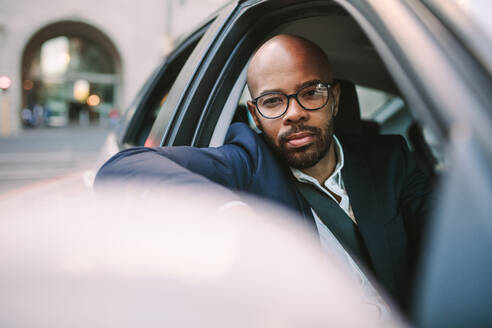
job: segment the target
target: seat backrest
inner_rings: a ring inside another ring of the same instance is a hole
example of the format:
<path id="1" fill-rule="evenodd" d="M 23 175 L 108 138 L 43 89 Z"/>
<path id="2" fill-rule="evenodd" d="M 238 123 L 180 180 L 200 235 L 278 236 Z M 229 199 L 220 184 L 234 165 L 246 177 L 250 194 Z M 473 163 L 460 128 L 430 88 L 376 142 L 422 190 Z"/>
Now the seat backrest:
<path id="1" fill-rule="evenodd" d="M 334 122 L 334 128 L 335 134 L 360 134 L 362 131 L 362 122 L 359 102 L 354 83 L 347 80 L 337 80 L 340 85 L 340 90 L 339 109 Z"/>

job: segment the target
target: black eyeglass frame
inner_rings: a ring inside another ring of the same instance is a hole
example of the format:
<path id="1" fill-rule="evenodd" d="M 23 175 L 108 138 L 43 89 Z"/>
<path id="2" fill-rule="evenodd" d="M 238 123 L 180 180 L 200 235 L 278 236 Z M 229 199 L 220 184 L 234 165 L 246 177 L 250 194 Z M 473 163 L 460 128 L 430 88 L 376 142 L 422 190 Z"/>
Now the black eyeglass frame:
<path id="1" fill-rule="evenodd" d="M 253 99 L 252 102 L 261 116 L 267 119 L 276 119 L 282 116 L 287 112 L 290 102 L 290 98 L 294 98 L 297 102 L 304 110 L 311 111 L 315 111 L 320 109 L 327 105 L 330 100 L 331 96 L 331 89 L 338 83 L 334 82 L 313 82 L 312 84 L 307 85 L 301 88 L 295 93 L 288 95 L 282 92 L 269 92 L 261 95 Z M 311 86 L 315 85 L 317 84 L 321 84 L 328 88 L 329 95 L 326 101 L 323 105 L 316 108 L 311 109 L 306 107 L 302 105 L 298 98 L 298 93 L 304 89 Z M 280 114 L 274 117 L 269 117 L 264 115 L 261 111 L 258 106 L 258 100 L 262 97 L 266 95 L 276 95 L 274 94 L 280 95 L 284 95 L 287 99 L 286 107 L 284 111 Z"/>

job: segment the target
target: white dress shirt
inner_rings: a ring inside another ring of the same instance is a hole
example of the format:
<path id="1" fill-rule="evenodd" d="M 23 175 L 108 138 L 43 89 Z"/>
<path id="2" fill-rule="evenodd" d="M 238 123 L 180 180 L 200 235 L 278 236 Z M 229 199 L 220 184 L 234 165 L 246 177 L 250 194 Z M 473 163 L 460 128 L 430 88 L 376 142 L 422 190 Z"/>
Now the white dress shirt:
<path id="1" fill-rule="evenodd" d="M 341 263 L 346 265 L 353 278 L 360 286 L 362 293 L 361 293 L 368 305 L 375 307 L 382 319 L 386 318 L 389 313 L 389 309 L 378 292 L 372 285 L 363 272 L 329 229 L 321 220 L 313 209 L 311 208 L 319 235 L 322 248 L 326 253 L 339 259 Z M 334 144 L 337 157 L 337 163 L 333 172 L 323 184 L 324 189 L 316 179 L 297 169 L 291 168 L 293 175 L 299 182 L 312 184 L 326 195 L 336 201 L 348 216 L 356 223 L 357 222 L 351 207 L 348 195 L 344 185 L 341 171 L 344 165 L 344 158 L 343 149 L 338 139 L 333 135 Z M 340 197 L 340 203 L 332 194 L 332 193 Z"/>

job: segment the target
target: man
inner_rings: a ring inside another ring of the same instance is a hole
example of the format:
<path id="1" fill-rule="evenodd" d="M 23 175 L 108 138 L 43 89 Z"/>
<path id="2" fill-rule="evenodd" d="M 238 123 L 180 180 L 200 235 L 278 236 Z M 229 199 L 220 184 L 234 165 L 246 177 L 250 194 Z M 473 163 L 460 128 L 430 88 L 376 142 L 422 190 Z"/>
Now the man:
<path id="1" fill-rule="evenodd" d="M 305 221 L 317 231 L 323 248 L 348 256 L 351 265 L 369 268 L 384 287 L 401 302 L 406 299 L 406 287 L 410 285 L 410 267 L 414 264 L 425 218 L 427 214 L 430 191 L 429 183 L 410 157 L 404 141 L 401 137 L 379 136 L 371 137 L 353 136 L 337 138 L 333 133 L 334 119 L 339 109 L 340 87 L 334 82 L 329 62 L 321 49 L 306 39 L 289 35 L 278 35 L 261 46 L 254 55 L 248 67 L 248 86 L 253 99 L 248 102 L 248 108 L 257 126 L 263 132 L 261 137 L 243 124 L 232 124 L 223 147 L 199 149 L 190 147 L 150 148 L 141 147 L 123 151 L 116 155 L 103 166 L 96 177 L 96 185 L 107 180 L 143 180 L 168 182 L 177 179 L 204 184 L 203 177 L 233 190 L 247 191 L 285 205 L 300 213 Z"/>

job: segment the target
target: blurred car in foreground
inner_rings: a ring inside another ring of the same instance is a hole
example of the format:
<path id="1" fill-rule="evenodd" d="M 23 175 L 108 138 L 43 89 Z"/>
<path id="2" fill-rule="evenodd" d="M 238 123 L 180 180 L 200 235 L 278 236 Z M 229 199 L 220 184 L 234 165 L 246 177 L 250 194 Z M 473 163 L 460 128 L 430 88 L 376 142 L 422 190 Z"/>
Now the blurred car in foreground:
<path id="1" fill-rule="evenodd" d="M 283 210 L 256 202 L 257 213 L 253 216 L 240 211 L 221 211 L 219 206 L 223 201 L 223 195 L 209 192 L 206 196 L 189 189 L 169 189 L 144 197 L 140 194 L 115 189 L 104 196 L 86 194 L 77 196 L 60 193 L 50 193 L 30 200 L 30 206 L 25 206 L 25 198 L 2 203 L 0 227 L 0 289 L 0 326 L 5 327 L 207 327 L 389 327 L 405 327 L 404 323 L 393 314 L 381 320 L 379 311 L 362 299 L 357 286 L 337 260 L 323 253 L 311 237 L 309 231 Z M 190 207 L 190 195 L 194 202 Z"/>
<path id="2" fill-rule="evenodd" d="M 232 1 L 178 45 L 151 77 L 125 116 L 119 130 L 107 143 L 107 157 L 118 150 L 133 146 L 168 146 L 189 145 L 201 147 L 222 145 L 229 124 L 236 121 L 249 121 L 244 105 L 249 96 L 245 85 L 247 61 L 258 46 L 272 35 L 286 33 L 300 35 L 317 43 L 331 59 L 335 77 L 355 87 L 356 93 L 342 90 L 342 97 L 347 97 L 335 124 L 337 133 L 398 133 L 404 136 L 420 164 L 438 188 L 434 219 L 427 240 L 427 255 L 422 266 L 416 293 L 414 310 L 417 324 L 422 326 L 481 325 L 492 322 L 492 289 L 487 277 L 492 276 L 492 253 L 485 250 L 492 248 L 491 200 L 492 196 L 492 33 L 487 15 L 492 9 L 488 1 L 411 0 L 377 1 L 342 0 L 310 1 L 290 0 L 266 1 Z"/>

